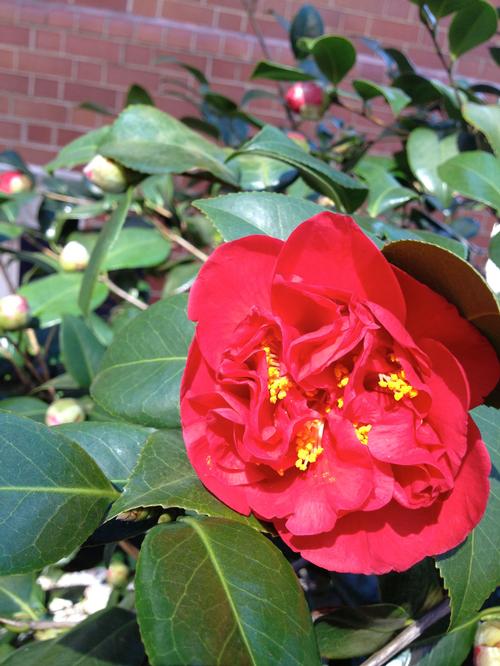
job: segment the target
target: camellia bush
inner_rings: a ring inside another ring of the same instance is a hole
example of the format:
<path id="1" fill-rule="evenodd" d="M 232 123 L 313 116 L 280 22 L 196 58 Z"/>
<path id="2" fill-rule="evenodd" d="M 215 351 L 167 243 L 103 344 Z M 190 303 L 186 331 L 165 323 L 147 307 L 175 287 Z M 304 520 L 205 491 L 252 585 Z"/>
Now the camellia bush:
<path id="1" fill-rule="evenodd" d="M 443 78 L 427 79 L 403 53 L 369 39 L 364 42 L 388 65 L 385 84 L 356 78 L 356 43 L 342 35 L 326 34 L 317 9 L 304 5 L 290 24 L 277 17 L 289 35 L 296 66 L 261 60 L 251 75 L 266 86 L 248 90 L 239 104 L 216 92 L 202 72 L 181 62 L 195 83 L 170 92 L 190 99 L 197 114 L 178 120 L 154 106 L 154 93 L 134 85 L 119 116 L 65 146 L 40 176 L 32 172 L 17 153 L 2 153 L 0 247 L 3 276 L 12 293 L 0 299 L 0 524 L 0 663 L 12 666 L 80 664 L 84 666 L 272 665 L 457 666 L 498 664 L 500 639 L 499 377 L 500 319 L 498 300 L 482 275 L 486 260 L 499 266 L 499 234 L 486 251 L 477 238 L 481 224 L 492 224 L 500 207 L 499 89 L 490 83 L 469 82 L 456 75 L 456 63 L 497 33 L 497 11 L 485 0 L 430 0 L 419 4 L 420 16 L 443 67 Z M 251 105 L 277 99 L 283 110 L 281 126 L 265 125 Z M 339 120 L 339 109 L 374 125 L 376 135 Z M 494 62 L 500 62 L 498 47 L 489 48 Z"/>

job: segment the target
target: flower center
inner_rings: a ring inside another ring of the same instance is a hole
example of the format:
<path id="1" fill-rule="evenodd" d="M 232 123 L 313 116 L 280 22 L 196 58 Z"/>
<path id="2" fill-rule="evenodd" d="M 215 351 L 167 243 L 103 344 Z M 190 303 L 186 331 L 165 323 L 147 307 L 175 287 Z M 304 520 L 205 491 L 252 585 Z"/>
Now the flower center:
<path id="1" fill-rule="evenodd" d="M 387 374 L 379 373 L 378 387 L 385 388 L 392 392 L 395 400 L 399 401 L 405 397 L 413 398 L 418 395 L 418 391 L 406 381 L 405 372 L 402 368 L 399 372 Z"/>
<path id="2" fill-rule="evenodd" d="M 372 428 L 371 424 L 364 424 L 353 423 L 356 435 L 358 439 L 363 445 L 368 446 L 368 434 Z"/>
<path id="3" fill-rule="evenodd" d="M 315 419 L 304 424 L 297 434 L 296 438 L 297 452 L 297 458 L 294 466 L 301 471 L 306 471 L 309 464 L 316 462 L 317 458 L 324 450 L 321 443 L 324 427 L 324 423 L 319 419 Z"/>
<path id="4" fill-rule="evenodd" d="M 276 404 L 278 400 L 282 400 L 286 397 L 288 390 L 292 387 L 292 383 L 286 374 L 282 376 L 280 369 L 280 363 L 277 354 L 269 342 L 262 347 L 265 354 L 268 371 L 268 387 L 271 403 Z"/>

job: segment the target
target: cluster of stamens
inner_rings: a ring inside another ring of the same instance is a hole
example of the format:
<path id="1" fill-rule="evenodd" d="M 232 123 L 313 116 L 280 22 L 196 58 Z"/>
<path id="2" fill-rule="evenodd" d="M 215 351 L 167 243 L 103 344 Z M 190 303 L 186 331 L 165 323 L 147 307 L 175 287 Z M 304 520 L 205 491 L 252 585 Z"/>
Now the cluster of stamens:
<path id="1" fill-rule="evenodd" d="M 291 388 L 292 384 L 290 380 L 286 375 L 282 375 L 280 369 L 280 363 L 277 355 L 269 344 L 263 345 L 263 350 L 265 354 L 268 371 L 268 387 L 271 403 L 276 404 L 278 400 L 283 400 L 286 396 L 289 389 Z"/>
<path id="2" fill-rule="evenodd" d="M 294 466 L 301 471 L 306 471 L 309 464 L 316 462 L 317 458 L 324 450 L 321 444 L 321 440 L 324 427 L 324 423 L 319 419 L 315 419 L 304 424 L 296 436 L 297 454 L 297 459 Z"/>
<path id="3" fill-rule="evenodd" d="M 405 370 L 401 369 L 397 372 L 393 372 L 389 374 L 379 373 L 378 387 L 385 388 L 392 392 L 395 400 L 399 401 L 406 397 L 413 399 L 418 395 L 418 391 L 406 380 Z M 398 363 L 396 358 L 392 353 L 389 358 L 394 363 Z"/>
<path id="4" fill-rule="evenodd" d="M 358 439 L 363 445 L 368 446 L 368 434 L 372 428 L 371 424 L 360 425 L 357 423 L 353 423 L 354 429 L 355 429 L 355 433 Z"/>

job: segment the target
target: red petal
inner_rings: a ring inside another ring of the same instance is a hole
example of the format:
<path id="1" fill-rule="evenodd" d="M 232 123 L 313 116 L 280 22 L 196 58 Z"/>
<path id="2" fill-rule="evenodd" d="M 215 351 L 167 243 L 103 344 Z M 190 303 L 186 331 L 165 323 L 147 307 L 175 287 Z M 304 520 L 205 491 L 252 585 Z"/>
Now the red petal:
<path id="1" fill-rule="evenodd" d="M 248 237 L 224 244 L 215 250 L 203 267 L 190 293 L 188 315 L 191 320 L 198 321 L 197 334 L 199 345 L 205 360 L 216 369 L 222 352 L 227 348 L 230 337 L 235 328 L 249 313 L 252 307 L 256 306 L 266 311 L 270 311 L 270 296 L 271 280 L 277 256 L 283 244 L 282 241 L 262 235 Z"/>
<path id="2" fill-rule="evenodd" d="M 300 225 L 290 236 L 284 245 L 277 262 L 276 275 L 291 281 L 302 281 L 315 285 L 324 285 L 353 294 L 361 301 L 373 301 L 394 313 L 400 320 L 404 321 L 406 309 L 402 293 L 392 267 L 377 248 L 365 235 L 353 219 L 347 216 L 325 212 L 315 216 Z"/>
<path id="3" fill-rule="evenodd" d="M 441 296 L 400 269 L 394 267 L 394 271 L 399 281 L 408 306 L 406 326 L 413 338 L 418 342 L 419 338 L 430 338 L 440 341 L 456 357 L 465 370 L 471 389 L 471 408 L 483 402 L 483 398 L 491 392 L 500 379 L 500 365 L 494 349 L 483 335 L 458 312 L 457 308 Z"/>
<path id="4" fill-rule="evenodd" d="M 332 532 L 309 537 L 296 537 L 286 530 L 283 520 L 276 524 L 278 531 L 286 543 L 316 565 L 333 571 L 369 574 L 381 574 L 392 570 L 404 571 L 425 557 L 444 553 L 460 544 L 481 519 L 487 504 L 489 489 L 487 478 L 491 465 L 487 451 L 476 426 L 471 419 L 469 427 L 469 450 L 455 481 L 455 488 L 445 500 L 435 502 L 430 508 L 414 510 L 404 508 L 394 503 L 380 510 L 372 512 L 356 512 L 339 519 Z"/>

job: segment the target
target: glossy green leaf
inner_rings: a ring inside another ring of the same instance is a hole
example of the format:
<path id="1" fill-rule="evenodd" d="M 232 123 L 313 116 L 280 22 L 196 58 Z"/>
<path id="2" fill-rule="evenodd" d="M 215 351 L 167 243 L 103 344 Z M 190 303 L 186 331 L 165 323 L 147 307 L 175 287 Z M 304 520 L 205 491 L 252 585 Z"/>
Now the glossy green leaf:
<path id="1" fill-rule="evenodd" d="M 441 235 L 425 230 L 414 230 L 416 237 L 429 243 L 436 245 L 452 252 L 461 258 L 467 260 L 468 256 L 468 247 L 463 243 L 447 236 Z"/>
<path id="2" fill-rule="evenodd" d="M 488 254 L 490 259 L 500 268 L 500 233 L 496 233 L 491 239 L 489 246 Z M 1 408 L 1 402 L 0 405 Z"/>
<path id="3" fill-rule="evenodd" d="M 0 576 L 0 616 L 4 618 L 10 618 L 16 620 L 26 619 L 29 620 L 36 620 L 44 613 L 43 596 L 42 590 L 36 581 L 37 574 L 33 572 L 8 576 Z"/>
<path id="4" fill-rule="evenodd" d="M 31 281 L 17 291 L 28 300 L 32 316 L 39 319 L 39 324 L 42 329 L 59 323 L 65 314 L 80 315 L 81 311 L 78 303 L 78 297 L 82 283 L 82 273 L 60 273 Z M 90 302 L 89 309 L 95 309 L 106 299 L 108 291 L 104 284 L 97 283 Z"/>
<path id="5" fill-rule="evenodd" d="M 482 405 L 473 410 L 472 415 L 481 432 L 483 440 L 487 446 L 492 460 L 492 472 L 490 476 L 490 497 L 486 511 L 481 521 L 462 544 L 448 553 L 437 558 L 437 565 L 450 595 L 452 612 L 451 626 L 456 626 L 467 620 L 478 611 L 484 602 L 500 583 L 500 561 L 498 557 L 500 550 L 500 532 L 498 528 L 500 521 L 500 480 L 498 473 L 500 466 L 500 412 L 496 409 Z"/>
<path id="6" fill-rule="evenodd" d="M 232 194 L 209 199 L 198 199 L 193 204 L 209 217 L 213 224 L 218 229 L 225 241 L 235 240 L 253 234 L 263 234 L 285 240 L 296 227 L 303 221 L 325 209 L 308 200 L 274 193 L 246 193 L 242 194 Z"/>
<path id="7" fill-rule="evenodd" d="M 104 267 L 104 262 L 109 251 L 116 242 L 125 223 L 132 199 L 133 188 L 130 188 L 119 198 L 117 206 L 101 230 L 99 236 L 91 254 L 89 262 L 84 274 L 78 299 L 78 303 L 83 313 L 87 315 L 90 310 L 93 294 L 96 288 L 99 274 Z"/>
<path id="8" fill-rule="evenodd" d="M 263 79 L 277 81 L 284 81 L 291 82 L 316 80 L 314 76 L 294 67 L 265 60 L 257 63 L 251 75 L 250 79 Z"/>
<path id="9" fill-rule="evenodd" d="M 28 396 L 24 396 L 20 397 L 16 397 L 0 400 L 0 411 L 5 411 L 29 418 L 39 422 L 44 422 L 45 418 L 45 414 L 48 406 L 45 402 L 37 398 Z"/>
<path id="10" fill-rule="evenodd" d="M 99 146 L 104 139 L 108 136 L 110 130 L 110 126 L 106 126 L 93 130 L 69 143 L 61 149 L 56 158 L 47 164 L 45 168 L 50 172 L 62 168 L 72 168 L 78 165 L 88 163 L 99 151 Z"/>
<path id="11" fill-rule="evenodd" d="M 143 449 L 136 467 L 123 493 L 113 506 L 109 518 L 115 517 L 122 512 L 141 507 L 149 507 L 160 506 L 164 508 L 176 507 L 206 515 L 230 519 L 259 529 L 261 525 L 256 519 L 236 513 L 213 496 L 202 484 L 188 459 L 181 431 L 176 429 L 159 431 L 151 435 Z"/>
<path id="12" fill-rule="evenodd" d="M 434 16 L 439 19 L 467 6 L 472 0 L 410 0 L 420 6 L 426 4 Z"/>
<path id="13" fill-rule="evenodd" d="M 298 169 L 305 181 L 317 191 L 331 198 L 342 209 L 348 212 L 353 212 L 362 204 L 367 195 L 367 188 L 357 180 L 335 169 L 318 159 L 313 157 L 303 150 L 294 142 L 286 137 L 284 133 L 271 126 L 266 126 L 235 154 L 256 154 L 280 160 Z"/>
<path id="14" fill-rule="evenodd" d="M 343 37 L 332 35 L 326 35 L 313 39 L 305 38 L 299 41 L 300 46 L 307 50 L 313 57 L 320 70 L 326 77 L 331 82 L 336 85 L 342 80 L 354 65 L 356 60 L 356 51 L 351 41 Z"/>
<path id="15" fill-rule="evenodd" d="M 108 413 L 141 425 L 156 427 L 176 427 L 179 422 L 179 393 L 180 381 L 194 327 L 186 315 L 186 299 L 182 294 L 157 303 L 143 312 L 117 332 L 103 359 L 100 370 L 91 388 L 92 396 Z"/>
<path id="16" fill-rule="evenodd" d="M 500 159 L 483 151 L 463 152 L 438 166 L 438 173 L 441 179 L 448 184 L 451 189 L 470 198 L 486 204 L 500 212 Z"/>
<path id="17" fill-rule="evenodd" d="M 148 438 L 154 430 L 130 424 L 111 422 L 87 422 L 75 423 L 58 426 L 56 431 L 75 442 L 91 456 L 109 480 L 119 486 L 124 486 L 137 462 L 139 456 Z"/>
<path id="18" fill-rule="evenodd" d="M 315 623 L 315 630 L 322 658 L 333 659 L 347 659 L 371 654 L 387 643 L 395 633 L 403 629 L 409 618 L 408 614 L 403 608 L 390 604 L 380 604 L 371 606 L 361 606 L 353 608 L 339 608 L 325 616 Z"/>
<path id="19" fill-rule="evenodd" d="M 145 105 L 133 105 L 122 112 L 111 128 L 105 140 L 99 147 L 99 151 L 104 155 L 116 160 L 125 166 L 138 172 L 150 174 L 173 173 L 182 173 L 193 169 L 205 171 L 225 182 L 235 184 L 234 175 L 224 163 L 225 155 L 223 150 L 173 117 L 153 107 Z"/>
<path id="20" fill-rule="evenodd" d="M 290 45 L 295 56 L 300 60 L 308 56 L 308 51 L 300 46 L 300 40 L 304 37 L 315 38 L 322 35 L 324 31 L 324 24 L 320 13 L 313 5 L 305 4 L 298 11 L 293 18 L 290 25 L 289 32 Z"/>
<path id="21" fill-rule="evenodd" d="M 491 38 L 495 33 L 497 28 L 497 14 L 494 8 L 487 2 L 483 0 L 475 0 L 466 5 L 455 14 L 451 23 L 448 34 L 449 48 L 451 55 L 455 58 L 485 42 Z"/>
<path id="22" fill-rule="evenodd" d="M 151 267 L 159 264 L 165 260 L 169 255 L 171 248 L 170 242 L 164 238 L 154 229 L 134 227 L 123 228 L 108 251 L 102 265 L 103 270 L 114 270 Z M 92 253 L 99 236 L 97 233 L 75 232 L 68 238 L 81 243 Z"/>
<path id="23" fill-rule="evenodd" d="M 463 115 L 468 123 L 485 135 L 491 147 L 497 156 L 500 157 L 500 106 L 496 105 L 483 105 L 467 102 L 462 106 Z"/>
<path id="24" fill-rule="evenodd" d="M 382 96 L 389 105 L 394 115 L 397 115 L 410 103 L 411 99 L 404 91 L 394 87 L 384 86 L 371 81 L 359 79 L 353 81 L 353 86 L 363 100 L 368 100 Z"/>
<path id="25" fill-rule="evenodd" d="M 392 83 L 395 87 L 404 91 L 411 99 L 414 104 L 423 105 L 439 100 L 442 96 L 442 91 L 435 86 L 433 81 L 415 73 L 407 72 L 397 77 Z"/>
<path id="26" fill-rule="evenodd" d="M 428 557 L 404 572 L 391 572 L 378 577 L 378 585 L 382 602 L 402 607 L 413 617 L 420 616 L 440 603 L 444 596 L 440 577 L 432 557 Z"/>
<path id="27" fill-rule="evenodd" d="M 60 331 L 60 345 L 63 358 L 67 370 L 81 388 L 89 387 L 96 372 L 105 350 L 104 346 L 100 343 L 92 331 L 82 319 L 71 315 L 64 315 Z"/>
<path id="28" fill-rule="evenodd" d="M 413 199 L 417 198 L 417 194 L 408 188 L 404 187 L 383 167 L 366 161 L 362 161 L 357 166 L 355 172 L 366 181 L 369 188 L 369 192 L 367 204 L 367 210 L 370 216 L 375 217 L 382 213 L 395 208 Z"/>
<path id="29" fill-rule="evenodd" d="M 249 191 L 256 191 L 284 189 L 288 185 L 297 177 L 297 170 L 280 161 L 257 155 L 246 154 L 237 156 L 233 161 L 238 165 L 240 176 L 240 186 L 242 190 Z"/>
<path id="30" fill-rule="evenodd" d="M 67 555 L 83 543 L 100 523 L 110 502 L 118 495 L 92 459 L 81 448 L 53 430 L 31 420 L 4 413 L 0 415 L 0 457 L 2 464 L 0 471 L 0 492 L 2 511 L 0 522 L 2 537 L 0 544 L 0 571 L 2 575 L 34 571 Z"/>
<path id="31" fill-rule="evenodd" d="M 491 56 L 497 65 L 500 65 L 500 47 L 490 47 L 489 51 Z"/>
<path id="32" fill-rule="evenodd" d="M 154 106 L 154 102 L 152 98 L 146 90 L 141 86 L 137 84 L 132 84 L 127 92 L 127 95 L 125 103 L 125 107 L 126 107 L 132 104 L 142 104 L 147 105 Z"/>
<path id="33" fill-rule="evenodd" d="M 172 524 L 155 527 L 148 534 L 141 549 L 136 578 L 136 591 L 138 618 L 144 643 L 152 666 L 170 666 L 174 664 L 237 664 L 241 666 L 255 666 L 267 664 L 290 666 L 319 666 L 320 662 L 309 611 L 301 588 L 292 569 L 280 551 L 255 530 L 226 520 L 210 518 L 185 518 Z"/>
<path id="34" fill-rule="evenodd" d="M 422 659 L 418 660 L 418 666 L 429 666 L 460 665 L 464 663 L 473 645 L 473 641 L 477 624 L 476 620 L 461 626 L 440 637 L 436 642 L 432 643 L 431 649 Z"/>
<path id="35" fill-rule="evenodd" d="M 191 287 L 199 272 L 201 265 L 199 262 L 188 262 L 179 264 L 173 267 L 169 272 L 163 293 L 163 297 L 171 296 L 185 292 Z"/>
<path id="36" fill-rule="evenodd" d="M 438 167 L 459 152 L 455 135 L 451 135 L 443 140 L 439 140 L 437 133 L 428 128 L 417 128 L 410 133 L 406 148 L 408 160 L 413 173 L 427 192 L 439 199 L 444 206 L 451 204 L 451 193 L 447 184 L 443 181 L 438 172 Z"/>
<path id="37" fill-rule="evenodd" d="M 32 642 L 16 651 L 3 663 L 7 666 L 143 666 L 145 658 L 144 649 L 141 642 L 135 614 L 119 607 L 115 607 L 93 614 L 69 632 L 64 633 L 55 639 L 47 641 Z"/>

